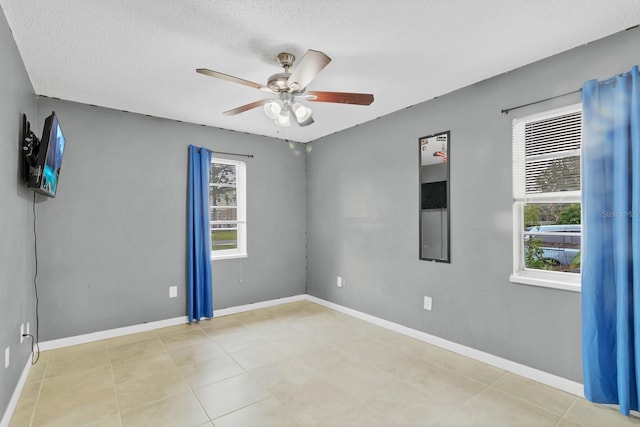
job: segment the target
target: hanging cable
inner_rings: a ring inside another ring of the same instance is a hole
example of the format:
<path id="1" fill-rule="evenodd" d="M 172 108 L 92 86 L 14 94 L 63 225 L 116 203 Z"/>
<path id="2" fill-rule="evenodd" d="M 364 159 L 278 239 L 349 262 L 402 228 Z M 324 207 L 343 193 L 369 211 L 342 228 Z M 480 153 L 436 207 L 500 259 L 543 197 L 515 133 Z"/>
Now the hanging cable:
<path id="1" fill-rule="evenodd" d="M 22 336 L 27 336 L 31 337 L 32 351 L 32 365 L 34 365 L 38 362 L 40 354 L 39 343 L 39 302 L 37 285 L 38 269 L 37 231 L 36 197 L 36 191 L 33 194 L 33 207 L 32 205 L 33 216 L 34 249 L 35 264 L 33 281 L 35 294 L 35 315 L 36 319 L 35 332 L 35 336 L 30 334 L 25 334 Z"/>

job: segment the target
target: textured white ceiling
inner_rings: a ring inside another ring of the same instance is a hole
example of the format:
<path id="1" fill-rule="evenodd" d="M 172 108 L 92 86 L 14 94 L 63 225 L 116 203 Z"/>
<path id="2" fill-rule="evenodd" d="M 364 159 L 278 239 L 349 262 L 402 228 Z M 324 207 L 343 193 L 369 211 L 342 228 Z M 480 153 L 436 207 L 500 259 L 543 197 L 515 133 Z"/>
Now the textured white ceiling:
<path id="1" fill-rule="evenodd" d="M 637 25 L 640 21 L 640 0 L 625 0 L 245 0 L 241 1 L 197 0 L 186 1 L 168 0 L 0 0 L 1 4 L 37 94 L 172 119 L 296 141 L 307 142 L 410 106 L 484 79 Z M 262 91 L 195 73 L 195 68 L 208 68 L 263 84 L 270 75 L 282 71 L 274 57 L 281 51 L 290 51 L 300 58 L 307 49 L 321 50 L 333 60 L 309 86 L 308 90 L 374 93 L 375 101 L 370 107 L 324 103 L 307 103 L 314 111 L 315 124 L 302 128 L 295 126 L 279 131 L 259 108 L 234 116 L 223 116 L 221 112 L 270 96 Z"/>

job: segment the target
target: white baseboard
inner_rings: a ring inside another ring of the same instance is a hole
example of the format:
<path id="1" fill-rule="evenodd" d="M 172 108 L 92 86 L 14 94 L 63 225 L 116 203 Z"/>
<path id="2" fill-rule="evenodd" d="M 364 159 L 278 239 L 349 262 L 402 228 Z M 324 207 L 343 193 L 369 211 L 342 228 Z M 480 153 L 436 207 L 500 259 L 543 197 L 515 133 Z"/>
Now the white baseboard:
<path id="1" fill-rule="evenodd" d="M 0 427 L 8 427 L 11 419 L 16 408 L 21 394 L 25 384 L 32 365 L 31 360 L 31 355 L 29 355 L 24 368 L 18 382 L 16 386 L 6 409 L 0 421 Z"/>
<path id="2" fill-rule="evenodd" d="M 428 343 L 513 373 L 584 398 L 583 384 L 524 365 L 469 347 L 392 322 L 361 312 L 309 295 L 305 295 L 308 300 L 351 316 L 402 334 Z"/>
<path id="3" fill-rule="evenodd" d="M 151 322 L 108 330 L 53 340 L 43 342 L 39 344 L 41 351 L 44 351 L 102 340 L 142 332 L 188 323 L 188 315 L 174 318 Z M 214 310 L 214 317 L 218 317 L 274 306 L 306 299 L 306 294 L 299 295 L 261 302 Z"/>
<path id="4" fill-rule="evenodd" d="M 44 351 L 102 340 L 131 334 L 148 331 L 181 324 L 188 323 L 188 316 L 179 317 L 124 327 L 75 336 L 53 340 L 43 342 L 39 344 L 41 351 Z"/>
<path id="5" fill-rule="evenodd" d="M 361 312 L 306 294 L 289 297 L 215 310 L 214 317 L 219 317 L 298 301 L 307 300 L 327 307 L 351 316 L 402 334 L 437 346 L 479 361 L 567 392 L 584 398 L 583 384 L 518 363 L 466 346 Z M 175 318 L 87 334 L 40 343 L 40 349 L 43 351 L 85 343 L 182 324 L 189 322 L 187 316 Z"/>
<path id="6" fill-rule="evenodd" d="M 306 293 L 298 295 L 260 302 L 254 303 L 238 306 L 221 309 L 214 310 L 214 318 L 238 313 L 248 311 L 270 307 L 293 302 L 300 301 L 308 299 Z"/>

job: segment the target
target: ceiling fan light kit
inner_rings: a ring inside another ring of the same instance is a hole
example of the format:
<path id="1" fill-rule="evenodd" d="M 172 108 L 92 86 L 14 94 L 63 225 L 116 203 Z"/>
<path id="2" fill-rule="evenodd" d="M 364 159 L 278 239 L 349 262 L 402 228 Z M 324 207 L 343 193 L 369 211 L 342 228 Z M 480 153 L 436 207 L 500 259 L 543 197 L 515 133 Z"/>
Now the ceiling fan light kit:
<path id="1" fill-rule="evenodd" d="M 290 119 L 292 114 L 298 126 L 307 126 L 313 123 L 312 110 L 296 100 L 296 96 L 311 102 L 325 102 L 358 105 L 370 105 L 374 99 L 372 94 L 315 91 L 305 94 L 307 85 L 328 65 L 331 60 L 326 54 L 313 50 L 308 50 L 293 70 L 289 72 L 295 60 L 295 56 L 291 53 L 283 52 L 277 55 L 278 61 L 285 71 L 268 77 L 266 86 L 253 82 L 208 69 L 198 68 L 196 72 L 258 89 L 279 96 L 274 99 L 265 99 L 241 106 L 223 113 L 227 115 L 235 115 L 263 105 L 265 115 L 280 127 L 288 127 L 292 124 Z"/>
<path id="2" fill-rule="evenodd" d="M 290 127 L 289 111 L 285 108 L 281 108 L 278 101 L 273 101 L 265 105 L 265 112 L 268 117 L 273 120 L 276 125 L 282 127 Z"/>

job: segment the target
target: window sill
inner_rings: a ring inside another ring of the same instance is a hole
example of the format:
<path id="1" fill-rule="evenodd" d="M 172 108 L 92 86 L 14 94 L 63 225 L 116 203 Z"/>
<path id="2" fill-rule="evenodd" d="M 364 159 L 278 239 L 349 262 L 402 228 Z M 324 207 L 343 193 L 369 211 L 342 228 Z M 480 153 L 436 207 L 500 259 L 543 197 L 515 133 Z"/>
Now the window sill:
<path id="1" fill-rule="evenodd" d="M 214 256 L 213 254 L 211 257 L 211 261 L 226 260 L 231 259 L 235 259 L 248 258 L 248 257 L 247 253 L 234 253 L 230 254 L 218 254 Z"/>
<path id="2" fill-rule="evenodd" d="M 541 277 L 537 275 L 526 274 L 528 272 L 521 272 L 518 274 L 512 274 L 509 278 L 510 282 L 527 285 L 543 287 L 556 289 L 581 293 L 580 277 L 579 275 L 575 278 L 571 278 L 571 280 L 562 280 L 558 278 Z"/>

